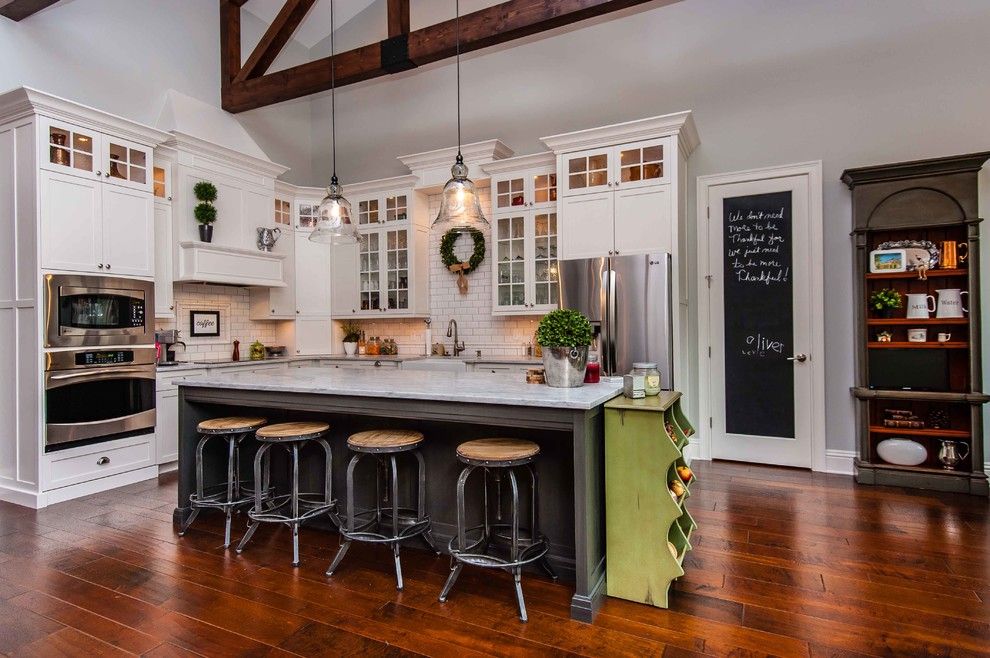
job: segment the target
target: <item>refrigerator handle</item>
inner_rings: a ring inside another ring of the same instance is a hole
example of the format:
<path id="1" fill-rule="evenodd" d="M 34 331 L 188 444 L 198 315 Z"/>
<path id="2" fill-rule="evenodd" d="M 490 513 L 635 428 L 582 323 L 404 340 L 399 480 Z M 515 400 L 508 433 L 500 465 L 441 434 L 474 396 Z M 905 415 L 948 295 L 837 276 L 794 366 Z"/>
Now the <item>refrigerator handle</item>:
<path id="1" fill-rule="evenodd" d="M 623 374 L 617 372 L 617 355 L 615 341 L 618 334 L 616 323 L 617 322 L 614 271 L 611 266 L 611 259 L 606 259 L 606 274 L 604 283 L 606 292 L 606 349 L 608 356 L 608 372 L 611 377 Z"/>

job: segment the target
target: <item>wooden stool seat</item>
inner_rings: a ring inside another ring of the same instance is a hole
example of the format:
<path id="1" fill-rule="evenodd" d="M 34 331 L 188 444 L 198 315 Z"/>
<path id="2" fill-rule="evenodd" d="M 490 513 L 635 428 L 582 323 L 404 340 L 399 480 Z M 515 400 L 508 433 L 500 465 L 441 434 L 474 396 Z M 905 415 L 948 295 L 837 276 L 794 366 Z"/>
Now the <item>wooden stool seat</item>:
<path id="1" fill-rule="evenodd" d="M 206 420 L 199 423 L 197 431 L 202 434 L 220 434 L 249 432 L 265 425 L 267 419 L 260 417 L 245 417 L 234 416 L 230 417 L 223 417 Z"/>
<path id="2" fill-rule="evenodd" d="M 268 425 L 258 430 L 256 435 L 259 440 L 271 442 L 288 441 L 300 441 L 318 437 L 329 430 L 329 424 L 321 422 L 297 421 Z"/>
<path id="3" fill-rule="evenodd" d="M 347 441 L 348 447 L 354 450 L 372 452 L 391 452 L 412 449 L 424 440 L 424 435 L 419 431 L 396 429 L 386 429 L 382 430 L 372 430 L 359 432 L 350 436 Z"/>
<path id="4" fill-rule="evenodd" d="M 457 456 L 463 461 L 484 465 L 519 464 L 533 459 L 541 450 L 536 443 L 527 440 L 506 438 L 485 438 L 473 440 L 460 444 L 457 448 Z"/>

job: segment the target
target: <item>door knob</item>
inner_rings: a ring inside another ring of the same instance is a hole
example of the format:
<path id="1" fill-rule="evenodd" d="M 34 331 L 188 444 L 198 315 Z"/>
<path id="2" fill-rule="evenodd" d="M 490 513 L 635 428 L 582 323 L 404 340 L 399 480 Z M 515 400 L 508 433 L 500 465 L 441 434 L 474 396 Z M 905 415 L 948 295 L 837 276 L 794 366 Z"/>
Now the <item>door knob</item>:
<path id="1" fill-rule="evenodd" d="M 801 363 L 805 362 L 808 358 L 806 354 L 801 353 L 795 355 L 791 357 L 787 357 L 787 361 L 795 361 Z"/>

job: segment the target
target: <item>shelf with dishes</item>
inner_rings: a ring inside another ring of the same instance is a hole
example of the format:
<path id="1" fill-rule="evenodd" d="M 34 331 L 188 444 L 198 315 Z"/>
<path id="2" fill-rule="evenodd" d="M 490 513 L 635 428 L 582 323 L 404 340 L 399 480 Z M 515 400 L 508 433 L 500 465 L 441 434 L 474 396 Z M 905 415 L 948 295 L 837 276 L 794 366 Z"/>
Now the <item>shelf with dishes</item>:
<path id="1" fill-rule="evenodd" d="M 872 326 L 930 326 L 953 325 L 968 325 L 969 321 L 967 317 L 955 318 L 910 318 L 902 317 L 900 318 L 867 318 L 867 325 Z"/>
<path id="2" fill-rule="evenodd" d="M 871 407 L 868 427 L 870 454 L 877 457 L 871 461 L 874 467 L 903 472 L 911 471 L 947 474 L 966 473 L 971 470 L 972 419 L 970 405 L 924 401 L 884 400 L 880 399 Z"/>
<path id="3" fill-rule="evenodd" d="M 867 343 L 867 347 L 871 349 L 969 349 L 969 343 L 958 341 L 947 341 L 943 342 L 935 341 L 918 342 L 906 341 L 885 341 L 883 342 L 873 341 Z"/>
<path id="4" fill-rule="evenodd" d="M 869 273 L 864 276 L 868 280 L 914 279 L 919 281 L 919 272 L 910 270 L 901 272 L 885 272 Z M 927 278 L 945 278 L 964 277 L 968 276 L 969 270 L 964 268 L 950 268 L 945 269 L 934 269 L 928 270 L 925 274 Z"/>

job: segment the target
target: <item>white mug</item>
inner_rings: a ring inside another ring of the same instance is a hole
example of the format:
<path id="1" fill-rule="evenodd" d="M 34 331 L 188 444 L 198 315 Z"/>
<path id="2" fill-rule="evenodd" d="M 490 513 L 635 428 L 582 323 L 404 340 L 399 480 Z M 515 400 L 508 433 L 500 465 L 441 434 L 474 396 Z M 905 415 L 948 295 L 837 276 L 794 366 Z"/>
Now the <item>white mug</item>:
<path id="1" fill-rule="evenodd" d="M 936 301 L 934 296 L 921 293 L 907 294 L 907 318 L 918 319 L 925 319 L 929 318 L 930 313 L 936 311 Z"/>
<path id="2" fill-rule="evenodd" d="M 960 318 L 964 317 L 964 313 L 968 313 L 968 309 L 963 304 L 962 298 L 963 294 L 968 296 L 968 292 L 957 289 L 943 289 L 936 291 L 938 295 L 937 310 L 936 318 Z"/>
<path id="3" fill-rule="evenodd" d="M 938 342 L 949 342 L 951 339 L 951 333 L 943 332 L 942 333 L 938 333 L 937 338 Z"/>
<path id="4" fill-rule="evenodd" d="M 927 328 L 912 328 L 907 330 L 907 336 L 909 342 L 927 342 Z"/>

